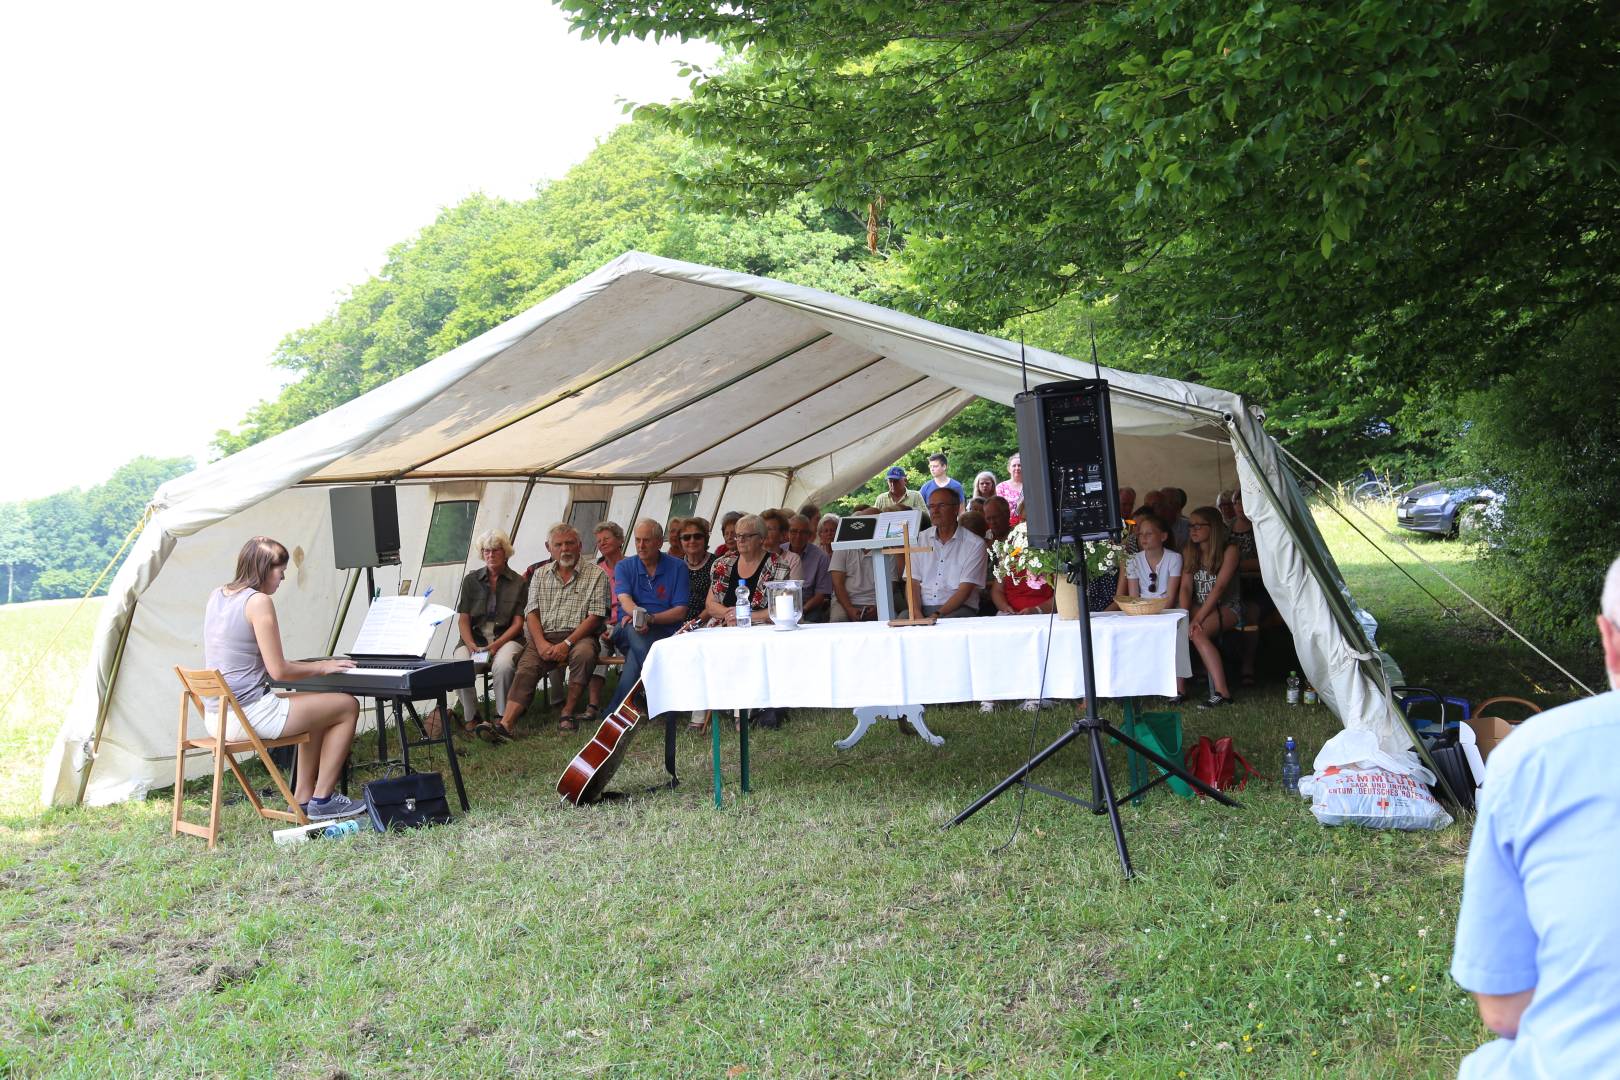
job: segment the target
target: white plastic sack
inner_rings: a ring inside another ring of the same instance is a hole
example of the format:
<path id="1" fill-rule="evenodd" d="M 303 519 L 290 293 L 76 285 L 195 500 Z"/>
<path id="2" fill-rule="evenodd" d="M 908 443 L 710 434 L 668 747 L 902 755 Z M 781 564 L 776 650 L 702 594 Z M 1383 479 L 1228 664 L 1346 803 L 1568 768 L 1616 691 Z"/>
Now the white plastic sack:
<path id="1" fill-rule="evenodd" d="M 1411 830 L 1443 829 L 1453 822 L 1428 789 L 1435 779 L 1410 750 L 1398 755 L 1383 751 L 1371 731 L 1345 730 L 1328 741 L 1314 759 L 1314 772 L 1299 779 L 1300 796 L 1312 799 L 1312 814 L 1324 825 L 1358 824 L 1367 827 Z"/>

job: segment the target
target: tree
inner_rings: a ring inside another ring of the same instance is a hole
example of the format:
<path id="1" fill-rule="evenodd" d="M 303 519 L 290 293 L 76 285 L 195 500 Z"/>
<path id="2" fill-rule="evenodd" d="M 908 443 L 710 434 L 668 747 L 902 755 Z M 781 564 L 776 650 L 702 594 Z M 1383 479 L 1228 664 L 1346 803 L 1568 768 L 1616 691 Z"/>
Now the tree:
<path id="1" fill-rule="evenodd" d="M 987 329 L 1070 296 L 1110 308 L 1138 369 L 1213 382 L 1264 399 L 1285 430 L 1348 459 L 1401 420 L 1420 423 L 1431 395 L 1509 373 L 1585 315 L 1617 300 L 1615 113 L 1620 96 L 1614 19 L 1602 6 L 1563 0 L 1320 0 L 1086 3 L 1039 0 L 957 5 L 926 0 L 757 0 L 736 4 L 682 0 L 562 0 L 585 36 L 700 36 L 729 45 L 740 58 L 695 77 L 692 100 L 642 110 L 694 138 L 707 152 L 683 178 L 689 196 L 711 208 L 772 206 L 805 191 L 822 203 L 880 218 L 920 310 L 939 320 Z"/>
<path id="2" fill-rule="evenodd" d="M 7 568 L 6 603 L 12 603 L 16 571 L 19 566 L 32 566 L 37 558 L 31 523 L 26 503 L 17 502 L 0 505 L 0 563 Z"/>

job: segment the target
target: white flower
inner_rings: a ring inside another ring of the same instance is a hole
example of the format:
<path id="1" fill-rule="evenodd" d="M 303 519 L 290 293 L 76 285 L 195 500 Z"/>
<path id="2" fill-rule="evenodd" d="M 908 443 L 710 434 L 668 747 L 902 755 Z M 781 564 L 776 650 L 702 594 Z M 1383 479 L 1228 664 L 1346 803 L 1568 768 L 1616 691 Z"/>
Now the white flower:
<path id="1" fill-rule="evenodd" d="M 1323 913 L 1320 908 L 1314 908 L 1313 911 L 1313 916 L 1320 917 Z"/>
<path id="2" fill-rule="evenodd" d="M 1417 933 L 1420 938 L 1426 937 L 1428 931 L 1426 927 L 1424 928 L 1420 928 Z"/>
<path id="3" fill-rule="evenodd" d="M 1232 1043 L 1225 1041 L 1221 1041 L 1216 1044 L 1215 1048 L 1217 1051 L 1226 1050 L 1232 1050 Z"/>
<path id="4" fill-rule="evenodd" d="M 1312 940 L 1312 936 L 1311 932 L 1304 932 L 1304 940 L 1308 941 Z"/>
<path id="5" fill-rule="evenodd" d="M 1346 960 L 1346 954 L 1340 952 L 1337 956 L 1337 962 L 1343 964 Z M 1358 986 L 1360 985 L 1358 981 Z"/>
<path id="6" fill-rule="evenodd" d="M 1391 976 L 1387 974 L 1381 976 L 1381 982 L 1384 984 L 1388 984 L 1391 980 Z"/>

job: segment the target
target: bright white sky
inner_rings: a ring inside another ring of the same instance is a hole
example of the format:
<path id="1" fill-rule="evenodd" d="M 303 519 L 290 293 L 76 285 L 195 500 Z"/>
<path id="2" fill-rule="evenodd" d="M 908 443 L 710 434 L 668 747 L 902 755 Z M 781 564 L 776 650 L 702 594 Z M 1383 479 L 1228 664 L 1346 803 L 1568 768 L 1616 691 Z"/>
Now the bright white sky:
<path id="1" fill-rule="evenodd" d="M 666 100 L 686 93 L 676 60 L 711 63 L 717 52 L 707 44 L 586 43 L 569 34 L 562 15 L 545 0 L 461 0 L 455 4 L 369 0 L 291 0 L 276 4 L 63 2 L 7 5 L 0 19 L 0 201 L 6 220 L 0 295 L 5 327 L 0 342 L 0 502 L 96 484 L 136 454 L 203 456 L 215 430 L 235 427 L 251 404 L 276 392 L 286 375 L 267 361 L 285 333 L 320 320 L 349 288 L 379 268 L 387 249 L 472 192 L 524 199 L 541 180 L 558 178 L 622 121 L 621 101 Z"/>

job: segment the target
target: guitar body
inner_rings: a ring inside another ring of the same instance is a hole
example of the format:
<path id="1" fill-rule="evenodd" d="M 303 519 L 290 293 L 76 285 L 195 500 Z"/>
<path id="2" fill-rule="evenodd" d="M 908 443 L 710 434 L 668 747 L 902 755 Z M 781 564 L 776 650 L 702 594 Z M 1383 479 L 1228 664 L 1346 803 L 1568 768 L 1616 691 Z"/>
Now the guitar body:
<path id="1" fill-rule="evenodd" d="M 637 705 L 641 696 L 642 680 L 638 679 L 616 710 L 604 719 L 589 743 L 574 757 L 558 781 L 557 790 L 563 802 L 577 806 L 599 802 L 606 785 L 622 763 L 630 742 L 643 715 Z M 676 634 L 684 633 L 700 625 L 701 620 L 690 620 Z"/>
<path id="2" fill-rule="evenodd" d="M 590 742 L 574 757 L 558 781 L 557 791 L 564 802 L 575 806 L 590 804 L 599 800 L 606 785 L 622 762 L 641 716 L 632 704 L 640 683 L 614 712 L 604 719 Z"/>

